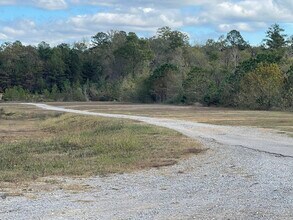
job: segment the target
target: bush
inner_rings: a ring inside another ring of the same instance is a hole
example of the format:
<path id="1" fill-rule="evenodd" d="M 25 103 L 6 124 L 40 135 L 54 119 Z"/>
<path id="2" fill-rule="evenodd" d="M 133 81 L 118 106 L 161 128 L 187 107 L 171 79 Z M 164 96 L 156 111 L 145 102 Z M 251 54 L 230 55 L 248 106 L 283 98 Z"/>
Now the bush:
<path id="1" fill-rule="evenodd" d="M 287 91 L 285 93 L 283 96 L 282 101 L 282 108 L 285 109 L 293 109 L 293 87 L 291 88 Z"/>
<path id="2" fill-rule="evenodd" d="M 6 89 L 4 93 L 3 98 L 6 101 L 28 101 L 32 99 L 32 95 L 26 90 L 19 86 L 14 86 L 14 87 Z"/>

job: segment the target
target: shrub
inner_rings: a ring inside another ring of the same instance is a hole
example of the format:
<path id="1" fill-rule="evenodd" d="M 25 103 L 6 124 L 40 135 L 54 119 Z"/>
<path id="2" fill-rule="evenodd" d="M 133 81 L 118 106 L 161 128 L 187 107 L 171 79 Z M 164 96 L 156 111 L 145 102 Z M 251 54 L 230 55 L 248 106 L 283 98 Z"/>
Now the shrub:
<path id="1" fill-rule="evenodd" d="M 29 101 L 32 97 L 28 91 L 23 89 L 22 87 L 18 86 L 14 86 L 14 87 L 6 89 L 4 93 L 3 99 L 6 101 Z"/>

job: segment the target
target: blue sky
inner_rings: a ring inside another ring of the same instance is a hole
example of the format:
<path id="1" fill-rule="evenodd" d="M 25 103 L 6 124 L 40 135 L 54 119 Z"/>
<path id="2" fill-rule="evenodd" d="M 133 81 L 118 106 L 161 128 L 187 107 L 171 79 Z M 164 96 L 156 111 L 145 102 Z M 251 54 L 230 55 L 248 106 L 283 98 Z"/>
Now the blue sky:
<path id="1" fill-rule="evenodd" d="M 149 37 L 155 35 L 157 28 L 165 26 L 169 26 L 173 29 L 179 30 L 188 33 L 192 44 L 204 43 L 208 38 L 217 39 L 231 30 L 235 29 L 241 32 L 244 38 L 252 44 L 257 45 L 265 38 L 265 32 L 271 24 L 277 23 L 286 30 L 286 34 L 289 36 L 293 35 L 293 0 L 179 0 L 138 0 L 110 0 L 106 1 L 102 0 L 0 0 L 0 43 L 19 40 L 26 44 L 37 44 L 42 41 L 55 45 L 63 42 L 70 43 L 83 40 L 89 41 L 90 37 L 101 31 L 106 32 L 110 30 L 118 30 L 133 31 L 137 33 L 142 37 Z"/>

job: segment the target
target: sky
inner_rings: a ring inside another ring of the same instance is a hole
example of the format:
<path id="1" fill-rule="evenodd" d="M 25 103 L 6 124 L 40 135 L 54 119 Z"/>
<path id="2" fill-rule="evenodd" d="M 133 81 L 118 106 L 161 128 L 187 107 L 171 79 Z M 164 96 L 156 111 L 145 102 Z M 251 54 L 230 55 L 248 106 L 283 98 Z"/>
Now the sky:
<path id="1" fill-rule="evenodd" d="M 168 26 L 175 30 L 181 31 L 189 35 L 191 44 L 201 44 L 205 43 L 207 39 L 216 39 L 234 29 L 239 30 L 245 40 L 254 45 L 259 45 L 265 37 L 265 33 L 272 24 L 277 23 L 285 29 L 285 33 L 289 36 L 293 35 L 293 0 L 107 0 L 0 0 L 0 43 L 7 42 L 12 42 L 19 40 L 25 44 L 37 45 L 39 42 L 44 41 L 52 45 L 56 45 L 62 43 L 73 43 L 79 41 L 90 41 L 91 37 L 98 32 L 106 32 L 112 30 L 123 30 L 129 32 L 135 32 L 141 37 L 150 37 L 155 35 L 157 29 L 164 26 Z"/>

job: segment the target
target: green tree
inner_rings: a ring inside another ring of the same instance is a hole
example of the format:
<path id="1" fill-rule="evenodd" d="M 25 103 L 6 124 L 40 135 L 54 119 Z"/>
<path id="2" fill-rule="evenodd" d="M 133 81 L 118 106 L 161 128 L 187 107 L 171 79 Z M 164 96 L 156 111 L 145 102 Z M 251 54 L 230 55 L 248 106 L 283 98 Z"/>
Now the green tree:
<path id="1" fill-rule="evenodd" d="M 109 34 L 102 32 L 98 32 L 97 34 L 92 37 L 92 43 L 94 48 L 97 47 L 103 46 L 107 46 L 110 42 L 111 40 Z"/>
<path id="2" fill-rule="evenodd" d="M 219 100 L 218 93 L 218 87 L 212 72 L 202 69 L 203 68 L 194 67 L 188 74 L 183 84 L 184 91 L 184 95 L 187 103 L 192 103 L 199 102 L 203 104 L 209 105 L 214 104 L 218 104 Z"/>
<path id="3" fill-rule="evenodd" d="M 42 86 L 40 82 L 42 81 L 42 66 L 36 48 L 29 46 L 25 46 L 21 44 L 21 42 L 17 41 L 10 44 L 6 44 L 2 48 L 0 56 L 0 75 L 1 79 L 0 88 L 1 86 L 3 91 L 4 89 L 16 86 L 20 86 L 29 91 L 34 92 L 42 90 Z"/>
<path id="4" fill-rule="evenodd" d="M 286 108 L 293 108 L 293 66 L 292 64 L 287 72 L 286 71 L 285 78 L 285 83 L 283 89 L 283 107 Z"/>
<path id="5" fill-rule="evenodd" d="M 249 44 L 244 40 L 239 31 L 235 30 L 231 30 L 227 35 L 226 40 L 226 47 L 228 50 L 228 54 L 229 52 L 232 61 L 234 65 L 233 64 L 234 70 L 235 70 L 240 60 L 240 51 L 244 50 L 249 47 Z"/>
<path id="6" fill-rule="evenodd" d="M 221 48 L 220 44 L 212 39 L 208 39 L 206 42 L 206 44 L 202 47 L 207 56 L 209 61 L 212 62 L 218 62 L 220 57 Z"/>
<path id="7" fill-rule="evenodd" d="M 67 77 L 66 76 L 66 64 L 63 59 L 62 48 L 58 47 L 57 48 L 53 48 L 51 57 L 50 58 L 48 62 L 48 72 L 46 72 L 45 76 L 47 85 L 48 85 L 50 89 L 51 87 L 56 84 L 60 89 L 62 87 Z"/>
<path id="8" fill-rule="evenodd" d="M 50 95 L 50 99 L 56 101 L 60 101 L 60 97 L 61 97 L 60 91 L 56 84 L 55 83 L 52 87 Z"/>
<path id="9" fill-rule="evenodd" d="M 50 58 L 51 54 L 51 49 L 49 44 L 43 41 L 42 42 L 38 44 L 38 48 L 36 49 L 38 49 L 39 57 L 43 60 L 48 60 Z"/>
<path id="10" fill-rule="evenodd" d="M 276 50 L 282 48 L 286 46 L 287 42 L 285 39 L 287 35 L 283 34 L 284 30 L 277 24 L 273 24 L 273 25 L 269 27 L 268 31 L 266 33 L 266 37 L 268 37 L 264 40 L 267 47 L 270 49 Z"/>
<path id="11" fill-rule="evenodd" d="M 116 64 L 118 64 L 120 70 L 122 70 L 121 75 L 126 77 L 129 73 L 134 78 L 138 75 L 142 74 L 146 66 L 148 61 L 152 58 L 152 53 L 150 49 L 149 45 L 147 41 L 143 39 L 139 39 L 135 33 L 130 32 L 126 38 L 126 42 L 114 52 Z"/>
<path id="12" fill-rule="evenodd" d="M 11 88 L 7 88 L 4 93 L 3 99 L 7 101 L 29 101 L 31 97 L 30 96 L 29 92 L 21 87 L 22 86 L 15 86 Z"/>
<path id="13" fill-rule="evenodd" d="M 292 64 L 286 74 L 285 79 L 285 84 L 284 88 L 287 89 L 293 88 L 293 66 Z"/>
<path id="14" fill-rule="evenodd" d="M 178 101 L 178 100 L 182 94 L 182 77 L 178 71 L 178 67 L 175 66 L 171 64 L 163 64 L 153 72 L 149 79 L 150 93 L 151 96 L 155 102 L 169 102 Z"/>
<path id="15" fill-rule="evenodd" d="M 240 86 L 240 92 L 238 102 L 239 106 L 255 109 L 269 109 L 275 106 L 280 106 L 281 99 L 281 91 L 284 81 L 284 77 L 278 65 L 276 64 L 270 64 L 260 63 L 254 70 L 246 74 L 241 81 Z"/>
<path id="16" fill-rule="evenodd" d="M 157 34 L 158 38 L 161 38 L 167 41 L 168 41 L 169 47 L 173 50 L 179 47 L 182 47 L 188 45 L 189 38 L 186 34 L 176 30 L 174 32 L 170 27 L 166 26 L 158 29 Z"/>
<path id="17" fill-rule="evenodd" d="M 241 50 L 242 48 L 242 50 L 246 48 L 247 46 L 248 48 L 248 44 L 243 38 L 239 31 L 235 30 L 233 30 L 228 33 L 226 38 L 228 45 L 232 47 L 236 47 Z"/>

